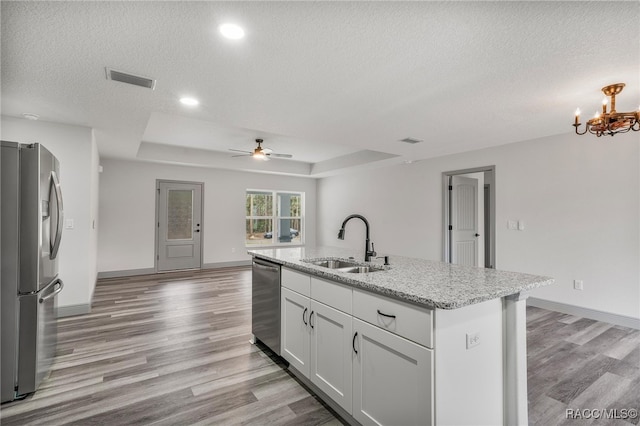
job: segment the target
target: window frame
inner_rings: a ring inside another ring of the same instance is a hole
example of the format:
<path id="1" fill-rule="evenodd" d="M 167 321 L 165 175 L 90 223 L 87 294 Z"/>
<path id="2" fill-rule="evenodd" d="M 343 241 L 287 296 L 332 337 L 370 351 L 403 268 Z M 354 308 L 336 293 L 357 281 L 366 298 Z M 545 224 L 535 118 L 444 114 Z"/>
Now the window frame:
<path id="1" fill-rule="evenodd" d="M 277 247 L 299 247 L 305 245 L 305 192 L 297 190 L 282 190 L 260 189 L 249 188 L 245 190 L 245 247 L 248 249 L 255 249 Z M 258 220 L 263 219 L 272 220 L 272 237 L 268 243 L 254 244 L 247 243 L 246 232 L 246 224 L 249 219 Z M 250 216 L 246 215 L 246 197 L 252 193 L 256 193 L 271 194 L 272 197 L 271 216 Z M 300 220 L 300 241 L 287 243 L 283 242 L 279 242 L 278 238 L 281 218 L 287 220 L 296 219 Z M 279 194 L 290 194 L 300 196 L 300 216 L 280 216 Z"/>

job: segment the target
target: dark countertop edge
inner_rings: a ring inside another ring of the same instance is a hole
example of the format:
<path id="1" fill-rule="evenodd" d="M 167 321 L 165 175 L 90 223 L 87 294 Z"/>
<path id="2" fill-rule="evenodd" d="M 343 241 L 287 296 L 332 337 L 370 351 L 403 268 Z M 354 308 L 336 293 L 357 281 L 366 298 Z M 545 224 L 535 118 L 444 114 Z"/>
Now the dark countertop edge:
<path id="1" fill-rule="evenodd" d="M 494 294 L 485 296 L 468 299 L 458 302 L 436 302 L 431 299 L 426 299 L 416 296 L 378 286 L 368 286 L 353 280 L 348 280 L 341 275 L 327 273 L 323 274 L 322 271 L 292 263 L 257 253 L 250 252 L 249 255 L 284 266 L 285 266 L 300 272 L 315 276 L 319 278 L 328 279 L 355 288 L 367 291 L 407 303 L 430 309 L 435 309 L 452 310 L 495 299 L 506 297 L 524 292 L 547 285 L 551 284 L 556 281 L 550 278 L 546 280 L 522 285 L 517 289 L 505 289 Z"/>

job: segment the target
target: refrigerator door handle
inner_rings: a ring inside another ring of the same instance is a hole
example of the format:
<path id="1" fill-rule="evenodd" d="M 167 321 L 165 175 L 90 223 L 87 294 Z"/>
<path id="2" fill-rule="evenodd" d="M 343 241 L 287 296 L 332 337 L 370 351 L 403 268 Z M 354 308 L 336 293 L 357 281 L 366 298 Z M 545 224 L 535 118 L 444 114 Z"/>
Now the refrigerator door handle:
<path id="1" fill-rule="evenodd" d="M 57 224 L 55 236 L 53 242 L 51 246 L 50 255 L 50 259 L 55 259 L 57 255 L 61 240 L 62 231 L 63 227 L 63 204 L 61 190 L 59 181 L 57 175 L 55 171 L 51 171 L 51 178 L 52 186 L 54 190 L 56 198 L 57 214 Z"/>
<path id="2" fill-rule="evenodd" d="M 46 296 L 42 297 L 39 298 L 39 303 L 43 303 L 47 300 L 53 297 L 62 291 L 62 290 L 64 286 L 63 281 L 60 279 L 56 279 L 46 287 L 43 289 L 43 293 L 48 287 L 52 286 L 59 284 L 59 287 L 51 293 Z"/>

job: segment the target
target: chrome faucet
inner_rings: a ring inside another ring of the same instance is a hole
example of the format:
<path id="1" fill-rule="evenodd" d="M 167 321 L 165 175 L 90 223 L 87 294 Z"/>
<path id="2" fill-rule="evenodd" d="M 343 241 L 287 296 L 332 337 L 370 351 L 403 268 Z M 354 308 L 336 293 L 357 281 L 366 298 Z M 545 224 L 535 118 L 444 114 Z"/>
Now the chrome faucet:
<path id="1" fill-rule="evenodd" d="M 361 215 L 356 214 L 352 214 L 346 218 L 343 222 L 341 227 L 338 233 L 338 239 L 344 240 L 345 228 L 346 223 L 350 220 L 354 218 L 361 219 L 364 223 L 366 228 L 365 251 L 365 256 L 364 258 L 365 262 L 370 261 L 371 257 L 375 257 L 377 254 L 374 249 L 374 245 L 375 244 L 371 243 L 371 250 L 369 250 L 370 238 L 370 229 L 369 224 L 366 218 Z"/>

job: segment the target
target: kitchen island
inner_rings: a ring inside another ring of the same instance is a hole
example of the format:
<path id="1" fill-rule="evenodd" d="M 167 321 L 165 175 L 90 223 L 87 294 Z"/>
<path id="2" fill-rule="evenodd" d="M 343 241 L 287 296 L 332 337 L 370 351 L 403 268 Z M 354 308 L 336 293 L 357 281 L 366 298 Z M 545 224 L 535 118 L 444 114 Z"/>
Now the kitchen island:
<path id="1" fill-rule="evenodd" d="M 527 425 L 526 346 L 526 291 L 554 283 L 551 278 L 526 274 L 463 266 L 391 255 L 389 265 L 383 265 L 382 260 L 364 263 L 362 253 L 331 247 L 304 248 L 250 249 L 251 256 L 282 265 L 281 326 L 282 333 L 281 354 L 290 364 L 290 369 L 350 422 L 366 424 L 488 424 Z M 368 267 L 370 272 L 358 273 L 358 268 L 330 268 L 328 262 L 340 259 L 345 264 Z"/>

